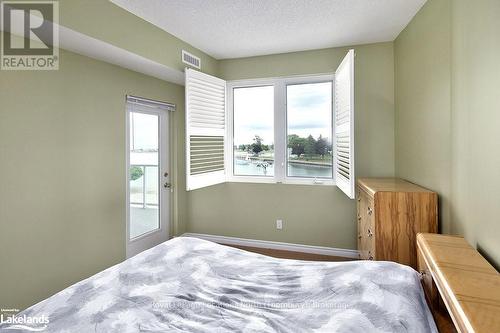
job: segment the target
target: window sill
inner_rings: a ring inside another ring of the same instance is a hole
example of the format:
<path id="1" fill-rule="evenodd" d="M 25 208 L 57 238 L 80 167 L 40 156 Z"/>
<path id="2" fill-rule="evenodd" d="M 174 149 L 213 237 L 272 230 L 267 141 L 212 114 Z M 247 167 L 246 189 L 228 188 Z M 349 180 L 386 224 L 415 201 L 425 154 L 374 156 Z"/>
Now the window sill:
<path id="1" fill-rule="evenodd" d="M 303 178 L 292 179 L 288 178 L 282 181 L 278 181 L 273 178 L 255 177 L 242 177 L 234 176 L 227 179 L 227 182 L 232 183 L 246 183 L 269 184 L 297 185 L 307 185 L 312 186 L 310 185 L 321 186 L 336 186 L 334 179 L 324 179 L 318 180 Z"/>

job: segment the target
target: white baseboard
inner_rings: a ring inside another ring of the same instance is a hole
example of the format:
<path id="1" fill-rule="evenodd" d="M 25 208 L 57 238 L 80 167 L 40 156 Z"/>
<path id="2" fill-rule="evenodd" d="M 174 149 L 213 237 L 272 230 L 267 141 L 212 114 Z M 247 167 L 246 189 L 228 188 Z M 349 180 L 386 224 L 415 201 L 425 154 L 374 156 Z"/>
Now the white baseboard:
<path id="1" fill-rule="evenodd" d="M 183 237 L 191 237 L 198 238 L 222 244 L 246 246 L 251 247 L 281 250 L 316 254 L 349 258 L 358 258 L 358 251 L 356 250 L 334 248 L 328 247 L 305 245 L 271 241 L 260 240 L 214 235 L 194 233 L 185 233 L 180 236 Z"/>

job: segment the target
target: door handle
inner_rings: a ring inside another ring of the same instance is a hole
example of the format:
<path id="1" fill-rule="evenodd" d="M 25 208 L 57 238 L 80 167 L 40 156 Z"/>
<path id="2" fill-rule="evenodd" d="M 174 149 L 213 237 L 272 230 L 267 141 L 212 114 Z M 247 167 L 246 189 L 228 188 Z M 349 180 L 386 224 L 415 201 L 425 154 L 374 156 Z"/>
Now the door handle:
<path id="1" fill-rule="evenodd" d="M 171 183 L 166 182 L 164 185 L 164 188 L 171 188 L 172 187 Z"/>

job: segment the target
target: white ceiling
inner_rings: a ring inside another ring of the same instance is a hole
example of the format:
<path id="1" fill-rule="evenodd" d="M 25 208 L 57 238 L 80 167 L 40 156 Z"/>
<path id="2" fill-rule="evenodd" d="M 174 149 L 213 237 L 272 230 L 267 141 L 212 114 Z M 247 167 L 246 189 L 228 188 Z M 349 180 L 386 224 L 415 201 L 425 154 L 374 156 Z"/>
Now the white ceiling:
<path id="1" fill-rule="evenodd" d="M 110 0 L 116 4 L 170 33 L 197 48 L 218 59 L 234 58 L 261 55 L 388 41 L 393 41 L 427 0 L 149 0 L 145 1 L 131 0 Z"/>

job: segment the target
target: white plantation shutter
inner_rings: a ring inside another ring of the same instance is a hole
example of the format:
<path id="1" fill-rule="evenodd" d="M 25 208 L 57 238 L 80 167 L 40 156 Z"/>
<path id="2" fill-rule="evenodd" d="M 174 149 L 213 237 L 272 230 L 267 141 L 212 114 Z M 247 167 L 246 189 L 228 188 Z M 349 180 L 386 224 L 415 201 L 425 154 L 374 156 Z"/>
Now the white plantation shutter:
<path id="1" fill-rule="evenodd" d="M 354 54 L 354 50 L 350 50 L 337 69 L 335 76 L 335 117 L 334 121 L 335 127 L 334 149 L 335 153 L 335 160 L 334 164 L 335 168 L 335 180 L 337 185 L 349 198 L 354 199 L 355 195 L 354 151 Z"/>
<path id="2" fill-rule="evenodd" d="M 186 97 L 186 181 L 187 191 L 225 182 L 225 159 L 226 113 L 225 109 L 226 97 L 226 81 L 191 69 L 186 69 L 185 93 Z"/>

